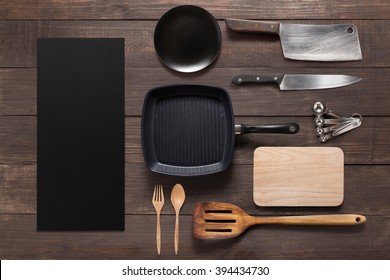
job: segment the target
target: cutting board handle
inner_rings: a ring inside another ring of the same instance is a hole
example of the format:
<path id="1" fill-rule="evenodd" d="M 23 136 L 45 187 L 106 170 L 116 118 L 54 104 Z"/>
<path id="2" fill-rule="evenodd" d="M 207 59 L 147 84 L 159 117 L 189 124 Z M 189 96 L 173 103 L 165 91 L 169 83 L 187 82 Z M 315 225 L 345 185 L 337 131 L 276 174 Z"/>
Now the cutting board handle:
<path id="1" fill-rule="evenodd" d="M 250 225 L 269 224 L 294 225 L 357 225 L 365 223 L 366 217 L 362 215 L 358 214 L 335 214 L 333 215 L 319 215 L 297 216 L 292 216 L 270 217 L 251 217 Z"/>

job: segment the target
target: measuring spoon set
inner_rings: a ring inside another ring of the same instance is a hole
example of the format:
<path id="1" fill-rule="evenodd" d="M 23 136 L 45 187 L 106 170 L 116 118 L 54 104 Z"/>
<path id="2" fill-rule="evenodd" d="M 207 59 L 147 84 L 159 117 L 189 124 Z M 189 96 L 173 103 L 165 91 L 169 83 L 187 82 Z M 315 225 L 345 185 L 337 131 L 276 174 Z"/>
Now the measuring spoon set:
<path id="1" fill-rule="evenodd" d="M 315 116 L 314 121 L 316 128 L 316 133 L 320 141 L 320 142 L 324 143 L 333 138 L 361 126 L 362 122 L 362 117 L 359 113 L 355 113 L 350 116 L 345 116 L 334 111 L 329 109 L 326 103 L 322 101 L 317 101 L 312 104 L 311 110 Z"/>

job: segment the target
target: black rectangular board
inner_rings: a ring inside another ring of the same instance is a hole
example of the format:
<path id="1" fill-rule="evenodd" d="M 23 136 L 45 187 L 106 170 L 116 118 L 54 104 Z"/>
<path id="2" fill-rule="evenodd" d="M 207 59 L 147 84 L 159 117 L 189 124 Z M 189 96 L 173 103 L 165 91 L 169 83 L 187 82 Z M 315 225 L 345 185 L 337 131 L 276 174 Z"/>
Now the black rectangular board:
<path id="1" fill-rule="evenodd" d="M 124 230 L 124 134 L 124 38 L 38 38 L 37 45 L 37 209 L 37 230 Z"/>

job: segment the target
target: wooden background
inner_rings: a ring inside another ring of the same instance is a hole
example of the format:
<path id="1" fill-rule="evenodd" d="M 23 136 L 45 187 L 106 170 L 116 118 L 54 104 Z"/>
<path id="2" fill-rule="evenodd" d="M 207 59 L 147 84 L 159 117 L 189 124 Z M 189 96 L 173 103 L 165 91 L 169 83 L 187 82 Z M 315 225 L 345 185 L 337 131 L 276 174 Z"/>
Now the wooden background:
<path id="1" fill-rule="evenodd" d="M 122 0 L 75 1 L 55 0 L 0 0 L 0 259 L 301 259 L 389 259 L 390 255 L 390 136 L 389 132 L 390 114 L 390 7 L 388 0 L 332 1 L 316 0 L 169 1 L 165 0 L 126 1 Z M 126 230 L 122 232 L 36 232 L 36 41 L 37 37 L 125 37 L 126 47 Z M 238 136 L 231 167 L 224 173 L 200 178 L 184 179 L 154 174 L 144 166 L 140 137 L 140 120 L 144 96 L 152 87 L 178 83 L 190 83 L 223 86 L 231 95 L 237 123 L 258 124 L 286 122 L 297 122 L 302 126 L 298 135 L 252 135 Z M 254 149 L 260 146 L 338 146 L 345 152 L 345 198 L 342 206 L 334 208 L 260 208 L 255 205 L 252 198 L 252 159 Z M 335 63 L 303 62 L 283 59 L 279 38 L 252 34 L 235 34 L 228 31 L 223 20 L 227 17 L 272 20 L 317 24 L 324 23 L 354 23 L 358 29 L 363 55 L 363 61 Z M 223 37 L 221 54 L 212 66 L 200 72 L 191 74 L 180 74 L 163 67 L 156 55 L 153 44 L 153 31 L 158 20 L 168 9 L 181 4 L 196 4 L 208 10 L 218 19 Z M 194 204 L 201 201 L 219 201 L 235 203 L 253 215 L 268 215 L 358 213 L 368 216 L 366 224 L 358 227 L 331 227 L 267 226 L 252 228 L 240 237 L 230 240 L 209 242 L 193 239 L 191 226 Z M 256 72 L 266 72 L 350 74 L 364 78 L 361 82 L 350 86 L 331 90 L 282 92 L 272 85 L 238 87 L 229 83 L 232 77 L 241 73 Z M 325 100 L 331 109 L 344 114 L 359 113 L 363 115 L 363 123 L 361 127 L 324 144 L 320 143 L 315 135 L 310 106 L 316 100 Z M 182 209 L 179 256 L 174 255 L 173 247 L 174 211 L 169 199 L 171 189 L 176 182 L 182 183 L 186 190 L 187 200 Z M 164 184 L 166 199 L 162 219 L 162 255 L 157 257 L 155 241 L 155 213 L 151 203 L 153 186 L 158 183 Z"/>

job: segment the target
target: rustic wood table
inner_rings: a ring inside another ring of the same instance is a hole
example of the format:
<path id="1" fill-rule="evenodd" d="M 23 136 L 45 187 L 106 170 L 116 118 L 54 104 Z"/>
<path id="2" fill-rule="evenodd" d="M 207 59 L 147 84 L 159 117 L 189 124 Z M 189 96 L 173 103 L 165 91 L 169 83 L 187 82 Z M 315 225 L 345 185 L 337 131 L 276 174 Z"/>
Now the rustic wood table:
<path id="1" fill-rule="evenodd" d="M 169 9 L 189 1 L 155 1 L 93 0 L 75 1 L 53 0 L 0 0 L 0 259 L 340 259 L 390 259 L 390 93 L 390 5 L 387 0 L 338 1 L 309 0 L 303 1 L 290 0 L 200 1 L 190 2 L 209 10 L 218 20 L 223 36 L 221 52 L 217 60 L 208 68 L 194 74 L 181 74 L 168 69 L 157 58 L 153 43 L 154 29 L 159 18 Z M 126 229 L 122 232 L 36 232 L 36 43 L 38 37 L 124 37 L 126 65 L 126 187 L 125 191 Z M 223 87 L 230 93 L 237 123 L 255 124 L 289 122 L 298 122 L 302 128 L 297 135 L 248 135 L 237 137 L 232 164 L 226 172 L 211 176 L 192 178 L 171 177 L 152 173 L 144 164 L 140 136 L 141 111 L 145 94 L 153 87 L 181 83 L 202 84 Z M 340 207 L 260 208 L 253 203 L 253 151 L 259 146 L 337 146 L 345 152 L 345 197 Z M 354 23 L 358 29 L 363 56 L 363 61 L 323 63 L 287 60 L 283 57 L 279 37 L 250 34 L 242 35 L 229 32 L 223 20 L 227 17 L 284 21 L 315 24 L 330 23 Z M 254 215 L 285 215 L 359 213 L 368 217 L 365 225 L 353 227 L 259 226 L 234 239 L 209 242 L 195 239 L 192 234 L 192 215 L 195 204 L 202 201 L 218 201 L 234 203 Z M 348 74 L 364 78 L 359 83 L 337 89 L 281 92 L 275 85 L 262 85 L 238 86 L 231 84 L 232 77 L 241 73 L 255 72 Z M 325 100 L 334 111 L 346 114 L 359 113 L 364 117 L 362 126 L 322 145 L 316 136 L 310 106 L 315 100 Z M 180 242 L 179 256 L 175 256 L 173 248 L 174 210 L 169 199 L 171 189 L 178 181 L 185 187 L 187 198 L 181 213 Z M 155 212 L 151 202 L 154 184 L 165 185 L 166 201 L 162 214 L 162 254 L 157 256 L 155 238 Z"/>

